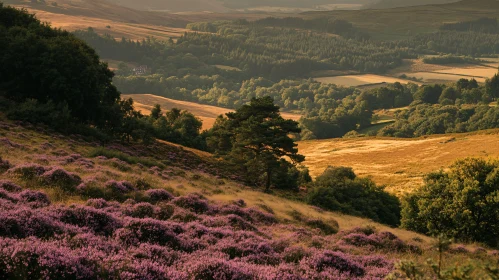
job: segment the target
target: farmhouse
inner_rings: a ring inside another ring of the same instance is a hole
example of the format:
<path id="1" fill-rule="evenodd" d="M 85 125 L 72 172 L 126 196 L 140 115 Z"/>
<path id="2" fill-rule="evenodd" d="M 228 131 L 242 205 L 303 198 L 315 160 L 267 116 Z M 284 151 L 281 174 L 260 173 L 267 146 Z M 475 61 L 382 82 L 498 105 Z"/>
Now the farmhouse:
<path id="1" fill-rule="evenodd" d="M 149 71 L 148 66 L 146 65 L 143 65 L 133 68 L 133 73 L 138 76 L 147 74 Z"/>

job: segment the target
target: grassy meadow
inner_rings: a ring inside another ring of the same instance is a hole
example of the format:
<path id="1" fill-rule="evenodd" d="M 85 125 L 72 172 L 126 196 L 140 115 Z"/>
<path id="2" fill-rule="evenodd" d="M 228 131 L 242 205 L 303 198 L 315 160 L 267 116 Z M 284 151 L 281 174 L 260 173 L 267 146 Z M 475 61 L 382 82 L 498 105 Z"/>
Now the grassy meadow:
<path id="1" fill-rule="evenodd" d="M 300 152 L 306 156 L 304 164 L 309 168 L 312 176 L 319 176 L 327 166 L 351 166 L 355 172 L 361 176 L 369 176 L 378 184 L 386 185 L 389 192 L 399 195 L 409 192 L 422 185 L 424 174 L 446 168 L 458 159 L 469 157 L 478 157 L 495 159 L 499 158 L 499 130 L 491 130 L 465 134 L 434 135 L 434 136 L 412 139 L 383 138 L 371 137 L 361 138 L 300 141 L 298 147 Z"/>
<path id="2" fill-rule="evenodd" d="M 377 84 L 389 83 L 393 83 L 398 82 L 404 84 L 411 82 L 412 81 L 392 77 L 370 74 L 365 74 L 363 75 L 348 75 L 342 76 L 322 77 L 313 78 L 318 82 L 329 84 L 336 84 L 341 86 L 350 87 L 363 86 Z"/>

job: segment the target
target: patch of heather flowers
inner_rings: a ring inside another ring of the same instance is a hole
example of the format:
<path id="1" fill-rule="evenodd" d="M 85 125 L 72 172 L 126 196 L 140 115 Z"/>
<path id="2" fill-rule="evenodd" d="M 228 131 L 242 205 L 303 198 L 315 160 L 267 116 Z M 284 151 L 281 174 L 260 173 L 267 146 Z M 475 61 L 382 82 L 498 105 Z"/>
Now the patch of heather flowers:
<path id="1" fill-rule="evenodd" d="M 155 189 L 143 191 L 143 200 L 128 200 L 124 204 L 99 198 L 90 199 L 83 205 L 53 205 L 44 192 L 25 190 L 7 181 L 0 181 L 0 275 L 7 278 L 52 279 L 267 279 L 383 279 L 393 268 L 393 261 L 370 253 L 353 255 L 333 248 L 327 244 L 353 242 L 352 235 L 360 232 L 341 232 L 337 235 L 316 235 L 319 230 L 279 224 L 273 215 L 248 207 L 241 201 L 227 205 L 212 204 L 201 195 L 197 194 L 175 197 L 165 190 Z M 382 243 L 390 242 L 397 244 L 398 238 L 387 233 L 370 232 L 364 236 Z M 110 180 L 106 186 L 121 192 L 130 191 L 132 184 Z M 272 229 L 287 230 L 288 234 L 279 238 L 272 237 Z M 316 240 L 320 248 L 306 247 L 302 240 Z M 318 221 L 310 221 L 312 227 L 324 227 Z M 356 243 L 348 246 L 365 246 Z"/>
<path id="2" fill-rule="evenodd" d="M 12 167 L 13 167 L 10 163 L 9 161 L 5 160 L 3 160 L 0 156 L 0 172 L 3 172 L 11 168 Z"/>
<path id="3" fill-rule="evenodd" d="M 408 252 L 420 254 L 423 251 L 418 246 L 404 242 L 391 232 L 377 232 L 370 228 L 358 228 L 346 232 L 342 232 L 343 235 L 338 243 L 343 244 L 372 249 L 372 250 L 379 249 L 390 251 L 403 252 Z"/>

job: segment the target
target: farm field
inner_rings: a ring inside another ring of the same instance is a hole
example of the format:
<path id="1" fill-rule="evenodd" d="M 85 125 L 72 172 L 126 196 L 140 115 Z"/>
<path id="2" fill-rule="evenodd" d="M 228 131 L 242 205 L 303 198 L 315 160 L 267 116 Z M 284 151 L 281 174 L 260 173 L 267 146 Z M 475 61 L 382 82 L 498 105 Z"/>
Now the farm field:
<path id="1" fill-rule="evenodd" d="M 422 184 L 424 174 L 446 168 L 456 160 L 467 157 L 499 158 L 499 130 L 490 130 L 473 133 L 461 134 L 437 135 L 425 138 L 409 139 L 387 138 L 365 138 L 300 141 L 298 146 L 299 152 L 307 157 L 303 164 L 309 168 L 312 176 L 319 176 L 329 165 L 340 166 L 348 166 L 353 168 L 355 172 L 361 176 L 370 176 L 378 184 L 386 185 L 389 192 L 399 195 L 409 192 Z"/>
<path id="2" fill-rule="evenodd" d="M 497 68 L 487 67 L 476 67 L 474 68 L 453 68 L 435 71 L 435 72 L 447 74 L 452 74 L 470 76 L 474 77 L 489 78 L 496 74 L 498 70 Z"/>
<path id="3" fill-rule="evenodd" d="M 223 65 L 213 65 L 216 67 L 223 70 L 236 71 L 240 71 L 242 70 L 236 67 L 229 66 Z"/>
<path id="4" fill-rule="evenodd" d="M 353 86 L 361 86 L 373 84 L 389 83 L 393 83 L 398 82 L 406 84 L 412 81 L 392 77 L 370 74 L 366 74 L 364 75 L 350 75 L 327 77 L 322 77 L 314 78 L 317 82 L 330 84 L 335 84 L 348 87 Z"/>
<path id="5" fill-rule="evenodd" d="M 470 75 L 454 74 L 450 74 L 438 72 L 417 72 L 413 73 L 403 73 L 410 77 L 414 77 L 420 79 L 424 82 L 429 83 L 434 83 L 451 82 L 456 81 L 463 78 L 470 79 L 474 78 L 477 82 L 484 83 L 486 80 L 486 78 L 477 76 Z M 457 72 L 466 69 L 453 69 Z M 449 71 L 447 70 L 439 70 L 442 71 Z M 498 71 L 492 71 L 496 73 Z"/>
<path id="6" fill-rule="evenodd" d="M 184 101 L 175 100 L 150 94 L 122 94 L 122 98 L 133 98 L 134 100 L 135 108 L 145 114 L 150 114 L 152 107 L 156 104 L 160 104 L 163 110 L 170 110 L 173 108 L 177 108 L 183 110 L 187 110 L 192 113 L 203 121 L 203 129 L 210 129 L 218 116 L 232 111 L 232 110 L 220 107 L 213 106 Z M 302 116 L 298 114 L 286 113 L 280 114 L 285 118 L 297 120 Z"/>

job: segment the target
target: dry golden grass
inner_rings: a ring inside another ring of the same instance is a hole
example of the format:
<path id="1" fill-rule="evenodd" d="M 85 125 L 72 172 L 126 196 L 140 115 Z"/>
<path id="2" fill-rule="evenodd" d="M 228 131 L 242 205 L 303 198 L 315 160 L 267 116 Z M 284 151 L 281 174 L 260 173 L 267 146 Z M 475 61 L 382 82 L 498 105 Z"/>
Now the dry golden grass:
<path id="1" fill-rule="evenodd" d="M 475 77 L 486 78 L 490 78 L 497 73 L 498 73 L 498 69 L 497 68 L 487 67 L 473 67 L 469 68 L 453 68 L 442 70 L 438 70 L 434 72 L 449 74 L 453 74 L 469 76 Z"/>
<path id="2" fill-rule="evenodd" d="M 416 72 L 412 73 L 403 73 L 410 77 L 415 77 L 422 80 L 427 83 L 440 83 L 453 82 L 458 81 L 458 80 L 463 78 L 467 79 L 471 79 L 474 78 L 477 82 L 484 83 L 486 79 L 485 78 L 469 75 L 447 74 L 435 72 Z M 446 70 L 441 70 L 444 71 L 448 71 Z"/>
<path id="3" fill-rule="evenodd" d="M 301 141 L 298 146 L 300 153 L 306 156 L 305 165 L 309 168 L 312 175 L 316 176 L 321 174 L 327 166 L 351 166 L 359 176 L 370 176 L 378 184 L 386 185 L 388 191 L 398 195 L 408 192 L 422 185 L 424 175 L 430 172 L 449 167 L 454 161 L 467 157 L 499 158 L 499 130 L 491 130 L 467 134 L 452 134 L 413 139 L 383 138 L 365 138 Z"/>
<path id="4" fill-rule="evenodd" d="M 392 83 L 399 82 L 403 84 L 406 84 L 412 81 L 410 81 L 401 79 L 385 76 L 369 74 L 363 75 L 349 75 L 343 76 L 323 77 L 313 78 L 317 81 L 321 83 L 327 83 L 350 87 L 351 86 L 359 86 L 373 84 L 388 83 Z"/>
<path id="5" fill-rule="evenodd" d="M 217 117 L 224 114 L 232 111 L 232 110 L 220 107 L 200 104 L 192 102 L 175 100 L 150 94 L 123 94 L 122 98 L 133 98 L 135 102 L 135 108 L 142 112 L 144 114 L 150 114 L 153 105 L 158 104 L 165 110 L 170 110 L 173 108 L 177 108 L 182 110 L 186 110 L 192 113 L 203 121 L 203 129 L 208 129 L 212 127 Z M 283 112 L 281 114 L 284 118 L 298 120 L 302 115 Z"/>
<path id="6" fill-rule="evenodd" d="M 37 18 L 44 22 L 49 22 L 52 27 L 60 28 L 65 30 L 72 31 L 86 29 L 91 26 L 97 33 L 102 34 L 108 33 L 109 34 L 116 38 L 126 37 L 126 38 L 134 40 L 141 40 L 151 36 L 161 40 L 167 40 L 170 38 L 176 38 L 182 36 L 185 32 L 189 32 L 189 30 L 181 28 L 176 28 L 154 25 L 144 24 L 128 23 L 93 17 L 83 16 L 76 16 L 58 13 L 53 13 L 45 11 L 28 8 L 29 13 L 35 13 Z M 106 27 L 110 25 L 110 29 Z"/>
<path id="7" fill-rule="evenodd" d="M 242 70 L 236 67 L 229 66 L 223 65 L 213 65 L 216 67 L 223 70 L 237 71 L 241 71 Z"/>

